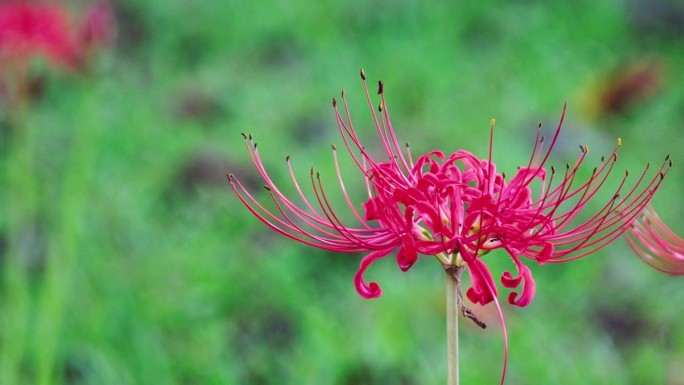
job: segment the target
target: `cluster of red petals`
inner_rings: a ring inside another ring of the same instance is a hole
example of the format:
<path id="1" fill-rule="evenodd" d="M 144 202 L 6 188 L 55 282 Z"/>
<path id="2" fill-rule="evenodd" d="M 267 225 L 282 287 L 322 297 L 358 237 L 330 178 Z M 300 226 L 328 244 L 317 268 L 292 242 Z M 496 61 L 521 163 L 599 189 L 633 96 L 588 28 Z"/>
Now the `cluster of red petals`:
<path id="1" fill-rule="evenodd" d="M 7 2 L 0 5 L 0 53 L 3 59 L 26 60 L 33 56 L 41 56 L 55 64 L 70 67 L 76 66 L 77 61 L 77 44 L 73 35 L 68 15 L 63 8 L 56 4 L 44 3 L 16 2 Z"/>
<path id="2" fill-rule="evenodd" d="M 344 210 L 352 213 L 357 224 L 344 223 L 329 201 L 318 173 L 311 169 L 310 178 L 314 199 L 307 198 L 287 159 L 293 187 L 297 193 L 296 201 L 289 198 L 274 183 L 265 169 L 255 143 L 250 136 L 245 136 L 245 145 L 273 200 L 274 208 L 269 210 L 252 196 L 234 175 L 229 175 L 230 183 L 240 200 L 257 218 L 277 232 L 307 245 L 336 252 L 367 252 L 354 279 L 358 293 L 367 299 L 381 296 L 379 284 L 363 280 L 363 274 L 372 263 L 395 252 L 398 265 L 404 271 L 410 269 L 420 255 L 437 255 L 453 263 L 467 266 L 471 279 L 467 295 L 471 301 L 484 305 L 497 299 L 497 284 L 484 261 L 490 250 L 503 249 L 512 259 L 515 271 L 504 273 L 499 280 L 505 288 L 520 288 L 519 293 L 510 293 L 508 303 L 525 307 L 534 297 L 535 284 L 529 269 L 522 261 L 523 256 L 539 263 L 572 261 L 592 253 L 621 236 L 641 213 L 659 186 L 670 165 L 668 158 L 651 177 L 646 177 L 649 166 L 628 185 L 629 173 L 625 172 L 615 189 L 608 194 L 600 193 L 615 166 L 620 140 L 609 156 L 602 158 L 588 178 L 578 182 L 580 167 L 588 155 L 588 148 L 581 145 L 577 160 L 558 173 L 554 167 L 547 169 L 546 163 L 559 135 L 564 113 L 550 141 L 545 141 L 538 130 L 529 161 L 508 181 L 492 161 L 492 133 L 488 157 L 484 160 L 463 149 L 447 155 L 439 151 L 432 151 L 413 160 L 409 147 L 400 145 L 392 126 L 384 95 L 383 84 L 379 82 L 380 112 L 376 113 L 362 72 L 365 90 L 383 153 L 380 157 L 371 156 L 360 142 L 351 120 L 343 91 L 343 114 L 334 99 L 333 104 L 340 134 L 351 158 L 365 179 L 368 195 L 361 214 L 346 192 L 334 145 L 333 152 L 338 182 L 346 203 Z"/>
<path id="3" fill-rule="evenodd" d="M 637 254 L 641 258 L 649 265 L 653 268 L 661 272 L 672 275 L 684 275 L 684 240 L 670 229 L 657 214 L 653 208 L 649 205 L 644 211 L 643 215 L 635 221 L 626 236 L 627 241 L 631 247 Z"/>
<path id="4" fill-rule="evenodd" d="M 15 65 L 24 65 L 33 59 L 39 57 L 56 67 L 73 69 L 79 66 L 85 54 L 93 45 L 106 43 L 111 38 L 114 29 L 113 14 L 111 7 L 106 3 L 93 3 L 87 11 L 81 26 L 77 28 L 72 24 L 70 16 L 66 8 L 60 4 L 47 2 L 8 1 L 0 3 L 0 61 L 4 67 L 11 63 Z"/>

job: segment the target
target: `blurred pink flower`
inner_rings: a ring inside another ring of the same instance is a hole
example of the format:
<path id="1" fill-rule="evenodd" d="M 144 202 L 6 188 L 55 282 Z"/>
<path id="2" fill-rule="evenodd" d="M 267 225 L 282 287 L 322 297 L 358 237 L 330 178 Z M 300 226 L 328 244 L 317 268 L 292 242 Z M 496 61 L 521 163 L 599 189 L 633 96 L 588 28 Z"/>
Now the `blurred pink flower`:
<path id="1" fill-rule="evenodd" d="M 0 102 L 4 102 L 9 110 L 16 110 L 17 106 L 39 97 L 42 89 L 43 79 L 32 71 L 31 64 L 38 59 L 42 60 L 53 70 L 61 70 L 85 72 L 97 48 L 111 43 L 115 33 L 115 25 L 113 11 L 109 3 L 102 1 L 94 3 L 87 8 L 79 27 L 72 24 L 68 8 L 59 3 L 12 0 L 0 3 Z"/>
<path id="2" fill-rule="evenodd" d="M 57 4 L 36 2 L 11 1 L 0 4 L 0 61 L 5 68 L 8 63 L 23 66 L 32 59 L 39 57 L 44 59 L 54 66 L 66 68 L 75 68 L 78 63 L 78 45 L 65 9 Z"/>
<path id="3" fill-rule="evenodd" d="M 93 3 L 86 9 L 79 26 L 73 25 L 67 8 L 58 3 L 17 1 L 0 2 L 0 62 L 4 68 L 8 65 L 23 66 L 35 58 L 42 58 L 55 67 L 74 69 L 88 60 L 92 49 L 111 43 L 116 30 L 113 10 L 109 2 L 103 1 Z"/>
<path id="4" fill-rule="evenodd" d="M 86 11 L 79 32 L 80 42 L 86 50 L 94 47 L 109 45 L 113 42 L 116 32 L 116 26 L 114 12 L 110 3 L 106 1 L 98 1 L 90 5 Z"/>
<path id="5" fill-rule="evenodd" d="M 365 180 L 368 197 L 361 214 L 346 191 L 335 146 L 333 152 L 338 181 L 348 212 L 356 219 L 356 224 L 344 223 L 329 201 L 318 173 L 311 169 L 310 179 L 315 197 L 313 201 L 306 197 L 292 169 L 288 155 L 287 162 L 292 182 L 301 203 L 296 203 L 277 187 L 265 169 L 252 136 L 245 136 L 245 145 L 273 200 L 275 209 L 270 210 L 256 200 L 234 175 L 229 175 L 230 183 L 240 200 L 258 219 L 277 232 L 307 245 L 331 251 L 348 253 L 367 252 L 354 278 L 357 292 L 365 298 L 376 298 L 382 294 L 378 283 L 365 281 L 362 276 L 371 264 L 395 251 L 399 268 L 405 272 L 416 262 L 419 254 L 436 256 L 445 268 L 466 266 L 471 278 L 471 286 L 466 293 L 470 300 L 483 305 L 497 299 L 497 286 L 483 258 L 492 250 L 504 249 L 514 263 L 515 273 L 505 272 L 500 279 L 503 286 L 511 289 L 521 287 L 520 293 L 510 293 L 507 302 L 519 306 L 527 306 L 534 297 L 535 284 L 529 269 L 520 258 L 527 257 L 539 263 L 571 261 L 593 253 L 622 235 L 655 193 L 670 165 L 668 158 L 652 178 L 646 178 L 648 165 L 630 188 L 625 187 L 629 172 L 625 172 L 621 182 L 597 211 L 589 213 L 589 202 L 601 199 L 598 193 L 613 170 L 618 157 L 619 141 L 609 156 L 603 159 L 586 181 L 577 184 L 578 172 L 589 151 L 588 147 L 582 145 L 577 160 L 560 173 L 552 166 L 549 173 L 545 166 L 559 135 L 564 113 L 548 146 L 538 130 L 530 159 L 508 182 L 492 161 L 493 120 L 488 157 L 483 160 L 463 149 L 448 156 L 439 151 L 432 151 L 413 160 L 409 147 L 399 145 L 385 101 L 382 81 L 377 92 L 381 95 L 380 113 L 376 115 L 362 71 L 366 95 L 383 151 L 381 159 L 372 157 L 361 143 L 353 126 L 344 94 L 342 95 L 344 118 L 333 100 L 339 130 L 346 148 Z M 532 187 L 535 183 L 538 187 L 537 197 L 533 197 Z"/>
<path id="6" fill-rule="evenodd" d="M 667 274 L 674 275 L 684 275 L 684 240 L 670 229 L 657 214 L 650 204 L 644 211 L 642 216 L 637 219 L 626 235 L 627 241 L 632 248 L 637 254 L 641 258 L 654 269 Z"/>

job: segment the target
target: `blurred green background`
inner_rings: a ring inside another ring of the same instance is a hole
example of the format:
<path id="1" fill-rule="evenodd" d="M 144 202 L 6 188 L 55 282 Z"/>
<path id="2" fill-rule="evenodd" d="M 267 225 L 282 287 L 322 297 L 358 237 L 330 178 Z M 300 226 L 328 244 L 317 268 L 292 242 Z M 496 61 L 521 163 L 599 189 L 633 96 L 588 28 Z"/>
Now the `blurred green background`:
<path id="1" fill-rule="evenodd" d="M 653 203 L 676 231 L 684 227 L 684 205 L 681 201 L 684 100 L 684 4 L 674 0 L 551 1 L 486 1 L 468 5 L 404 0 L 384 3 L 357 1 L 340 2 L 121 0 L 113 2 L 118 33 L 114 44 L 98 53 L 89 71 L 65 73 L 39 67 L 41 91 L 21 112 L 2 110 L 0 246 L 0 384 L 443 384 L 446 380 L 444 273 L 431 257 L 422 259 L 406 274 L 389 257 L 368 270 L 367 279 L 379 282 L 385 292 L 379 300 L 360 299 L 351 283 L 361 255 L 338 255 L 304 247 L 268 231 L 243 208 L 230 189 L 224 175 L 232 171 L 268 201 L 246 153 L 240 132 L 254 134 L 267 167 L 277 179 L 287 181 L 286 154 L 304 178 L 315 164 L 332 191 L 336 185 L 329 144 L 341 146 L 330 101 L 345 87 L 357 129 L 370 145 L 375 141 L 357 70 L 363 66 L 371 83 L 382 78 L 399 141 L 410 141 L 414 151 L 466 149 L 481 156 L 487 155 L 489 120 L 496 117 L 494 162 L 510 175 L 529 158 L 537 121 L 553 129 L 567 100 L 567 120 L 552 163 L 560 166 L 577 158 L 579 143 L 591 146 L 586 173 L 622 138 L 619 167 L 637 171 L 671 153 L 676 164 Z M 535 301 L 525 309 L 504 306 L 510 345 L 508 384 L 684 384 L 684 280 L 657 274 L 636 258 L 622 239 L 600 252 L 571 264 L 531 266 L 538 286 Z M 492 305 L 472 308 L 489 326 L 485 331 L 461 321 L 461 378 L 463 384 L 497 384 L 502 364 L 502 334 Z M 512 265 L 503 252 L 487 259 L 496 277 Z M 345 167 L 347 188 L 361 191 L 362 180 Z M 87 3 L 74 1 L 65 4 L 77 14 Z"/>

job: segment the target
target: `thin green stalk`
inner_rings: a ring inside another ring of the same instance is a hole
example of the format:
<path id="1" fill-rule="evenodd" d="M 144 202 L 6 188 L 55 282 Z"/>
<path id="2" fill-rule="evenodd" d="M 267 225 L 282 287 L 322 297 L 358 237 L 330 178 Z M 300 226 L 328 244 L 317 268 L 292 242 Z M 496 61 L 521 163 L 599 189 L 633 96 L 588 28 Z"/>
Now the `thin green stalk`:
<path id="1" fill-rule="evenodd" d="M 456 278 L 447 272 L 446 277 L 446 296 L 447 328 L 447 348 L 448 370 L 448 385 L 459 385 L 459 379 L 458 344 L 458 290 Z"/>
<path id="2" fill-rule="evenodd" d="M 2 289 L 1 302 L 4 310 L 0 319 L 0 337 L 3 343 L 0 349 L 0 384 L 18 384 L 21 364 L 26 354 L 26 341 L 30 325 L 30 298 L 26 265 L 25 247 L 22 243 L 23 233 L 34 224 L 36 213 L 36 190 L 34 174 L 34 131 L 24 124 L 26 114 L 20 104 L 8 112 L 8 130 L 5 134 L 8 141 L 7 148 L 7 157 L 3 159 L 3 177 L 7 184 L 6 197 L 7 201 L 2 203 L 7 214 L 6 218 L 8 247 L 4 271 L 0 280 Z"/>
<path id="3" fill-rule="evenodd" d="M 68 318 L 69 296 L 73 283 L 73 269 L 82 245 L 83 217 L 87 211 L 88 191 L 94 169 L 93 164 L 95 157 L 94 147 L 97 140 L 97 103 L 87 89 L 80 92 L 84 93 L 80 107 L 81 114 L 75 130 L 73 146 L 69 153 L 70 158 L 64 171 L 59 199 L 55 209 L 57 226 L 50 233 L 45 281 L 38 299 L 36 329 L 34 333 L 37 352 L 36 359 L 37 385 L 48 385 L 53 383 L 59 360 L 58 353 Z"/>

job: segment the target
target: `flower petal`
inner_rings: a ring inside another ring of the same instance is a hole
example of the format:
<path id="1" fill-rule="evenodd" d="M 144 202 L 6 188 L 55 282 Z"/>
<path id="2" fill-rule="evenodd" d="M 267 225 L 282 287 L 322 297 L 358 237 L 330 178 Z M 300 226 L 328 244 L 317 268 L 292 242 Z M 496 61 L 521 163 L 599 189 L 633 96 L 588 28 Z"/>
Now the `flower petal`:
<path id="1" fill-rule="evenodd" d="M 509 294 L 508 301 L 510 304 L 522 307 L 529 305 L 533 298 L 536 290 L 536 284 L 528 267 L 523 264 L 516 256 L 513 257 L 519 274 L 514 278 L 508 270 L 502 274 L 501 281 L 503 285 L 508 288 L 517 288 L 522 282 L 523 286 L 519 296 L 518 298 L 518 293 L 514 292 Z"/>
<path id="2" fill-rule="evenodd" d="M 487 266 L 479 258 L 475 258 L 467 264 L 470 271 L 472 285 L 466 293 L 467 297 L 474 303 L 485 305 L 493 300 L 497 294 L 495 282 Z"/>
<path id="3" fill-rule="evenodd" d="M 417 251 L 414 244 L 413 237 L 408 234 L 403 234 L 401 237 L 403 245 L 402 246 L 397 253 L 397 262 L 401 270 L 405 272 L 409 270 L 413 264 L 417 261 L 418 255 Z"/>
<path id="4" fill-rule="evenodd" d="M 366 221 L 371 220 L 375 220 L 379 218 L 378 213 L 379 199 L 376 197 L 370 198 L 366 202 L 362 204 L 364 211 L 364 218 Z"/>
<path id="5" fill-rule="evenodd" d="M 376 260 L 387 256 L 394 248 L 387 248 L 389 249 L 376 250 L 367 255 L 361 260 L 359 269 L 354 277 L 354 283 L 359 295 L 367 299 L 378 298 L 382 293 L 382 291 L 376 282 L 371 282 L 368 285 L 363 279 L 363 275 L 366 269 Z"/>

